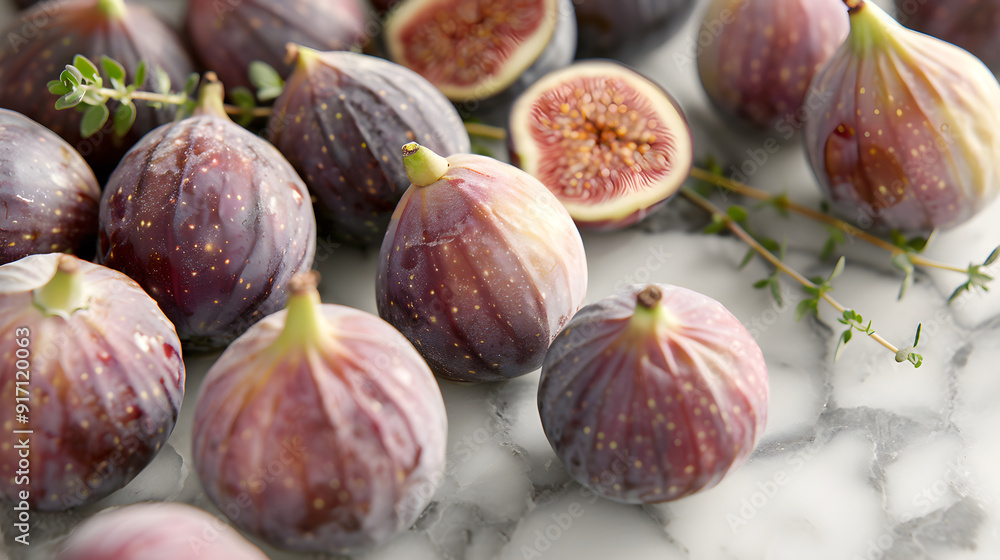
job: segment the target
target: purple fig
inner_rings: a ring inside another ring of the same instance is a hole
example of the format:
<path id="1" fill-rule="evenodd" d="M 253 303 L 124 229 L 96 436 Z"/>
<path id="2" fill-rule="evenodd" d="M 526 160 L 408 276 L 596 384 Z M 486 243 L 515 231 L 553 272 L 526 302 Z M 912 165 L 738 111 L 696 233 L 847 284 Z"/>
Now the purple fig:
<path id="1" fill-rule="evenodd" d="M 690 15 L 696 2 L 692 0 L 659 0 L 650 2 L 646 0 L 573 0 L 578 30 L 577 59 L 597 57 L 606 57 L 623 60 L 646 55 L 657 48 L 675 33 Z"/>
<path id="2" fill-rule="evenodd" d="M 0 499 L 43 511 L 60 511 L 94 502 L 125 486 L 149 463 L 170 436 L 184 395 L 185 370 L 177 333 L 157 305 L 135 282 L 119 272 L 60 253 L 33 255 L 0 267 L 0 377 L 0 395 L 5 403 L 4 431 L 15 436 L 0 445 Z"/>
<path id="3" fill-rule="evenodd" d="M 698 66 L 702 83 L 709 97 L 722 111 L 756 127 L 789 126 L 800 128 L 804 117 L 800 112 L 813 76 L 843 42 L 850 28 L 846 8 L 841 0 L 714 0 L 706 11 L 699 38 Z"/>
<path id="4" fill-rule="evenodd" d="M 981 59 L 995 74 L 1000 73 L 1000 0 L 895 0 L 898 21 L 906 26 L 918 31 L 929 34 L 962 47 Z"/>
<path id="5" fill-rule="evenodd" d="M 443 474 L 447 426 L 444 402 L 433 375 L 412 345 L 388 324 L 372 314 L 342 306 L 320 304 L 314 274 L 295 278 L 287 310 L 266 317 L 233 342 L 209 371 L 196 404 L 193 446 L 195 466 L 208 497 L 240 527 L 262 537 L 275 546 L 299 551 L 351 553 L 379 545 L 410 526 L 428 504 Z"/>
<path id="6" fill-rule="evenodd" d="M 1000 189 L 1000 84 L 984 64 L 969 53 L 944 41 L 904 28 L 871 1 L 845 0 L 850 7 L 851 30 L 847 40 L 814 78 L 806 103 L 816 116 L 806 121 L 803 136 L 813 170 L 835 209 L 860 226 L 922 234 L 959 225 L 987 206 Z"/>
<path id="7" fill-rule="evenodd" d="M 675 193 L 686 179 L 693 161 L 691 132 L 680 108 L 671 96 L 657 84 L 617 62 L 606 60 L 586 60 L 546 75 L 518 97 L 510 112 L 510 148 L 512 161 L 539 180 L 555 194 L 581 228 L 600 229 L 619 229 L 636 223 L 654 211 Z"/>
<path id="8" fill-rule="evenodd" d="M 86 259 L 92 258 L 96 247 L 98 220 L 98 207 L 101 191 L 92 171 L 84 159 L 66 142 L 46 128 L 16 112 L 0 109 L 0 213 L 0 264 L 9 263 L 31 254 L 58 252 L 74 253 Z"/>
<path id="9" fill-rule="evenodd" d="M 418 140 L 443 155 L 470 151 L 469 136 L 456 110 L 445 97 L 421 76 L 400 65 L 370 56 L 347 52 L 320 52 L 292 45 L 291 52 L 297 53 L 298 62 L 274 108 L 268 128 L 269 138 L 296 168 L 317 200 L 317 219 L 342 239 L 357 244 L 381 243 L 392 212 L 409 183 L 397 149 L 404 142 Z"/>
<path id="10" fill-rule="evenodd" d="M 125 137 L 118 137 L 113 130 L 112 120 L 94 136 L 83 138 L 80 129 L 83 113 L 75 110 L 55 110 L 58 97 L 46 91 L 48 82 L 56 79 L 67 64 L 71 64 L 78 53 L 98 63 L 104 54 L 122 63 L 128 79 L 136 73 L 140 60 L 147 64 L 147 78 L 139 89 L 153 90 L 158 68 L 164 72 L 174 84 L 183 84 L 194 67 L 177 34 L 146 7 L 121 0 L 65 0 L 40 3 L 23 12 L 2 32 L 6 39 L 0 49 L 0 106 L 20 112 L 55 132 L 75 148 L 89 163 L 98 177 L 104 178 L 112 171 L 126 151 L 146 133 L 158 126 L 172 121 L 175 113 L 171 108 L 154 109 L 143 103 L 136 103 L 135 123 Z M 118 104 L 112 101 L 109 107 L 113 112 Z"/>
<path id="11" fill-rule="evenodd" d="M 288 298 L 287 285 L 292 276 L 311 268 L 316 244 L 315 220 L 307 188 L 291 166 L 272 145 L 229 120 L 222 105 L 222 84 L 210 81 L 202 86 L 195 115 L 150 132 L 128 153 L 108 181 L 101 200 L 98 260 L 133 277 L 159 304 L 185 342 L 196 347 L 216 347 L 228 343 L 256 321 L 282 308 Z"/>
<path id="12" fill-rule="evenodd" d="M 647 504 L 673 500 L 714 486 L 746 460 L 763 431 L 767 417 L 768 375 L 762 352 L 747 330 L 721 303 L 691 290 L 663 284 L 633 285 L 582 309 L 556 338 L 546 356 L 538 392 L 538 407 L 546 436 L 573 479 L 601 495 L 619 502 Z"/>
<path id="13" fill-rule="evenodd" d="M 363 46 L 370 37 L 366 28 L 372 15 L 363 0 L 285 0 L 278 2 L 267 0 L 190 0 L 186 17 L 186 26 L 197 53 L 208 69 L 217 73 L 226 87 L 231 89 L 239 86 L 254 87 L 248 75 L 251 62 L 262 61 L 276 69 L 282 77 L 287 77 L 294 68 L 285 60 L 286 44 L 293 43 L 320 50 L 348 50 Z"/>
<path id="14" fill-rule="evenodd" d="M 587 268 L 582 240 L 568 213 L 554 196 L 532 176 L 512 166 L 484 156 L 461 153 L 444 158 L 413 142 L 403 146 L 404 163 L 412 183 L 394 212 L 380 252 L 376 297 L 379 314 L 407 337 L 439 375 L 457 381 L 497 381 L 523 375 L 538 368 L 553 337 L 581 306 L 587 287 Z"/>

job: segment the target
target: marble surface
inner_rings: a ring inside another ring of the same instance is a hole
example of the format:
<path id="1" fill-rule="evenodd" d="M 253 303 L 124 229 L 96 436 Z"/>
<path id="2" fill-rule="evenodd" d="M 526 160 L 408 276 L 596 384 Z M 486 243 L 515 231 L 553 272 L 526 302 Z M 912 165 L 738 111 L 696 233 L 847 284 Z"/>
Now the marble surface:
<path id="1" fill-rule="evenodd" d="M 590 273 L 589 303 L 631 282 L 656 281 L 694 288 L 724 303 L 751 331 L 763 349 L 769 369 L 771 395 L 768 426 L 750 460 L 713 489 L 667 504 L 639 508 L 594 498 L 569 479 L 544 437 L 535 404 L 538 372 L 504 383 L 470 386 L 441 382 L 449 417 L 448 465 L 433 502 L 413 528 L 364 559 L 558 559 L 841 560 L 993 559 L 1000 557 L 1000 439 L 1000 288 L 968 294 L 948 306 L 948 294 L 965 279 L 954 272 L 921 270 L 905 298 L 896 300 L 901 277 L 882 251 L 855 241 L 844 246 L 848 267 L 835 282 L 835 297 L 873 321 L 876 331 L 900 347 L 910 344 L 916 324 L 923 324 L 921 369 L 896 363 L 888 350 L 857 336 L 835 362 L 832 355 L 841 328 L 832 309 L 821 306 L 820 318 L 795 322 L 793 308 L 804 292 L 782 277 L 785 306 L 751 285 L 771 272 L 757 259 L 743 269 L 737 267 L 746 249 L 737 239 L 699 234 L 706 217 L 680 198 L 636 229 L 607 234 L 584 233 Z M 188 502 L 219 514 L 206 499 L 190 464 L 193 402 L 205 372 L 219 354 L 188 355 L 187 401 L 168 445 L 133 483 L 93 507 L 68 513 L 35 516 L 31 547 L 12 546 L 10 511 L 0 511 L 0 557 L 47 559 L 63 534 L 99 509 L 148 499 Z M 636 66 L 666 87 L 681 103 L 693 127 L 697 153 L 740 164 L 775 134 L 738 132 L 708 108 L 690 53 L 704 3 L 679 36 Z M 375 255 L 320 240 L 316 267 L 323 273 L 322 300 L 374 311 Z M 754 186 L 815 206 L 821 200 L 797 137 L 782 143 L 749 180 Z M 1000 204 L 995 204 L 971 222 L 933 238 L 925 254 L 959 266 L 982 261 L 1000 241 Z M 808 276 L 828 274 L 834 264 L 816 259 L 827 232 L 800 218 L 779 218 L 767 209 L 752 212 L 753 227 L 788 243 L 788 261 Z M 274 560 L 321 558 L 264 548 Z M 986 271 L 1000 277 L 1000 263 Z"/>

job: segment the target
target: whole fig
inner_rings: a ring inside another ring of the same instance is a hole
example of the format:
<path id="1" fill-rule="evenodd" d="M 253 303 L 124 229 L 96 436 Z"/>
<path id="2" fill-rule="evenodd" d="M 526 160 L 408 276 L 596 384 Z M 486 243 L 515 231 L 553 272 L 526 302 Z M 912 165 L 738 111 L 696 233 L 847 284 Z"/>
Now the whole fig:
<path id="1" fill-rule="evenodd" d="M 962 47 L 981 59 L 995 74 L 1000 73 L 1000 0 L 895 0 L 898 21 L 906 26 L 918 31 L 929 34 Z"/>
<path id="2" fill-rule="evenodd" d="M 578 30 L 576 58 L 606 57 L 621 60 L 647 55 L 671 37 L 690 15 L 695 5 L 695 0 L 659 0 L 652 2 L 645 0 L 573 0 Z"/>
<path id="3" fill-rule="evenodd" d="M 0 396 L 5 404 L 4 431 L 26 430 L 0 446 L 0 499 L 43 511 L 60 511 L 94 502 L 125 486 L 150 462 L 170 436 L 184 395 L 185 368 L 176 331 L 154 302 L 135 282 L 119 272 L 62 253 L 32 255 L 0 267 Z"/>
<path id="4" fill-rule="evenodd" d="M 768 374 L 761 350 L 743 325 L 717 301 L 686 288 L 660 284 L 633 285 L 582 309 L 556 338 L 545 358 L 538 393 L 538 407 L 546 436 L 573 479 L 612 500 L 629 503 L 654 503 L 676 499 L 716 485 L 726 474 L 744 463 L 763 431 L 767 417 Z"/>
<path id="5" fill-rule="evenodd" d="M 294 550 L 333 553 L 351 553 L 379 545 L 410 526 L 427 506 L 443 474 L 447 425 L 443 400 L 432 373 L 410 343 L 385 322 L 371 314 L 338 305 L 320 305 L 314 275 L 296 277 L 287 309 L 264 318 L 231 344 L 207 374 L 196 405 L 193 446 L 195 467 L 209 498 L 240 527 L 262 537 L 276 546 Z"/>
<path id="6" fill-rule="evenodd" d="M 404 163 L 412 183 L 394 212 L 380 252 L 375 294 L 379 315 L 406 335 L 439 376 L 458 381 L 496 381 L 524 375 L 538 368 L 553 337 L 582 304 L 588 282 L 583 242 L 569 214 L 545 186 L 523 171 L 488 157 L 470 154 L 458 154 L 444 158 L 413 142 L 403 146 Z"/>
<path id="7" fill-rule="evenodd" d="M 403 66 L 371 56 L 347 52 L 319 52 L 302 47 L 291 46 L 290 51 L 297 54 L 297 67 L 287 81 L 282 94 L 276 101 L 268 127 L 269 138 L 296 168 L 317 200 L 317 220 L 340 238 L 354 244 L 368 245 L 382 240 L 392 212 L 409 183 L 397 148 L 402 142 L 418 140 L 434 150 L 446 154 L 469 152 L 470 142 L 464 124 L 452 104 L 424 78 Z"/>
<path id="8" fill-rule="evenodd" d="M 86 259 L 92 258 L 96 247 L 100 188 L 89 165 L 70 145 L 46 128 L 16 112 L 0 108 L 0 205 L 4 206 L 0 220 L 0 264 L 12 262 L 30 254 L 57 252 L 72 252 Z"/>
<path id="9" fill-rule="evenodd" d="M 705 91 L 716 106 L 726 113 L 757 127 L 765 128 L 775 126 L 800 128 L 805 117 L 800 112 L 813 76 L 843 42 L 850 27 L 843 0 L 713 0 L 705 14 L 698 41 L 711 38 L 698 52 L 698 69 Z"/>
<path id="10" fill-rule="evenodd" d="M 803 136 L 812 168 L 836 210 L 860 226 L 922 234 L 962 224 L 994 199 L 1000 189 L 1000 85 L 986 66 L 968 52 L 944 41 L 904 28 L 871 1 L 848 0 L 851 30 L 847 40 L 813 79 L 806 105 L 816 110 L 805 124 Z"/>

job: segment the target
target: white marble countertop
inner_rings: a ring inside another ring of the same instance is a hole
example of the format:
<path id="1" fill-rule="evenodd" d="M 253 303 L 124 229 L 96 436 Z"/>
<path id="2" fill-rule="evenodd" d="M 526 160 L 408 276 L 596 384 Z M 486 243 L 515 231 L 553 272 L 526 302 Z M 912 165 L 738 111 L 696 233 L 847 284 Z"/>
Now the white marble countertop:
<path id="1" fill-rule="evenodd" d="M 832 356 L 840 330 L 834 311 L 821 305 L 821 320 L 794 321 L 794 305 L 804 293 L 784 277 L 785 306 L 751 284 L 769 273 L 759 258 L 743 269 L 737 268 L 746 248 L 734 238 L 707 236 L 690 229 L 699 214 L 680 198 L 639 228 L 609 234 L 583 233 L 590 269 L 588 304 L 633 281 L 658 281 L 696 289 L 724 303 L 755 334 L 768 363 L 771 395 L 767 428 L 750 460 L 714 488 L 671 503 L 648 507 L 628 506 L 593 497 L 570 479 L 544 438 L 535 403 L 538 372 L 504 383 L 470 386 L 441 382 L 449 417 L 448 471 L 434 501 L 414 527 L 365 559 L 585 559 L 594 558 L 732 560 L 1000 559 L 1000 405 L 1000 288 L 968 294 L 948 306 L 948 295 L 964 278 L 948 271 L 920 272 L 903 300 L 895 300 L 901 278 L 884 253 L 858 242 L 845 245 L 847 269 L 835 282 L 835 297 L 873 321 L 876 331 L 899 346 L 910 345 L 916 324 L 923 324 L 922 368 L 896 363 L 888 350 L 857 336 L 835 363 Z M 127 487 L 84 511 L 36 516 L 30 549 L 12 547 L 9 534 L 0 550 L 13 558 L 49 558 L 50 543 L 88 515 L 108 506 L 146 500 L 190 502 L 218 514 L 205 497 L 190 464 L 193 405 L 201 379 L 218 354 L 188 355 L 188 395 L 172 437 L 151 466 Z M 673 41 L 637 66 L 667 88 L 683 107 L 693 128 L 698 155 L 714 153 L 720 161 L 740 162 L 773 135 L 741 133 L 727 126 L 708 106 L 693 63 L 685 63 L 705 2 Z M 323 300 L 374 312 L 375 253 L 320 243 L 317 262 Z M 816 207 L 820 197 L 798 137 L 782 143 L 749 181 L 755 186 Z M 982 261 L 1000 241 L 1000 204 L 995 204 L 971 222 L 933 238 L 926 255 L 958 266 Z M 827 234 L 822 227 L 798 218 L 779 218 L 767 209 L 751 213 L 755 229 L 788 242 L 788 261 L 809 276 L 829 273 L 833 264 L 815 258 Z M 275 560 L 321 558 L 263 548 Z M 4 510 L 0 531 L 11 525 Z M 1000 277 L 1000 263 L 986 271 Z"/>

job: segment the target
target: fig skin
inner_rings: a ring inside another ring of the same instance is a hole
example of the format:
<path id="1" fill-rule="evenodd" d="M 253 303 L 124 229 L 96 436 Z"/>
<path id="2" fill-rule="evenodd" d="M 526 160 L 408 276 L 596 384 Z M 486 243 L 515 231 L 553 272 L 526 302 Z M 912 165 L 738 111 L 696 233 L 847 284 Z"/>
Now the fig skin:
<path id="1" fill-rule="evenodd" d="M 99 65 L 101 55 L 106 55 L 120 62 L 126 70 L 128 80 L 133 79 L 140 60 L 145 60 L 148 67 L 147 78 L 141 89 L 153 89 L 153 67 L 159 66 L 170 77 L 172 85 L 183 84 L 195 67 L 177 34 L 147 7 L 120 0 L 63 0 L 58 2 L 42 2 L 20 13 L 2 34 L 7 39 L 0 48 L 0 106 L 19 112 L 47 127 L 64 139 L 85 158 L 101 181 L 109 175 L 129 148 L 145 134 L 158 126 L 171 122 L 177 112 L 171 106 L 155 109 L 142 102 L 136 102 L 136 118 L 131 130 L 122 137 L 115 136 L 111 121 L 94 136 L 83 138 L 79 131 L 83 113 L 72 109 L 56 110 L 54 105 L 58 97 L 47 92 L 47 82 L 57 79 L 66 64 L 72 64 L 75 54 L 82 54 Z M 118 103 L 111 101 L 108 106 L 113 113 Z"/>
<path id="2" fill-rule="evenodd" d="M 67 143 L 48 129 L 14 111 L 0 109 L 0 204 L 4 208 L 0 220 L 0 266 L 35 253 L 70 252 L 88 260 L 93 258 L 96 246 L 98 219 L 98 207 L 101 191 L 93 172 L 84 159 Z"/>
<path id="3" fill-rule="evenodd" d="M 704 17 L 701 36 L 710 36 L 714 39 L 698 52 L 698 65 L 701 81 L 710 99 L 723 112 L 757 128 L 768 128 L 785 121 L 796 129 L 801 127 L 801 115 L 797 115 L 804 102 L 809 84 L 815 74 L 843 42 L 850 28 L 846 7 L 841 0 L 715 0 L 710 5 Z"/>
<path id="4" fill-rule="evenodd" d="M 1000 85 L 984 64 L 969 53 L 944 41 L 904 28 L 873 3 L 861 0 L 849 11 L 852 28 L 847 40 L 814 78 L 806 103 L 816 116 L 805 122 L 803 137 L 813 170 L 835 210 L 861 227 L 881 231 L 895 229 L 908 234 L 928 235 L 934 229 L 947 229 L 965 222 L 996 197 L 1000 184 Z"/>
<path id="5" fill-rule="evenodd" d="M 195 467 L 210 499 L 222 510 L 236 512 L 230 517 L 237 526 L 261 536 L 275 546 L 292 550 L 333 553 L 355 553 L 381 544 L 411 525 L 428 504 L 444 472 L 447 423 L 443 399 L 431 371 L 412 345 L 388 324 L 372 314 L 338 305 L 320 304 L 314 281 L 296 286 L 287 309 L 266 317 L 233 342 L 209 371 L 199 395 L 195 413 L 193 446 Z"/>
<path id="6" fill-rule="evenodd" d="M 181 558 L 191 560 L 267 560 L 267 556 L 220 519 L 190 505 L 173 502 L 159 503 L 140 503 L 103 511 L 80 524 L 64 542 L 54 560 L 176 560 Z"/>
<path id="7" fill-rule="evenodd" d="M 696 2 L 692 0 L 659 0 L 652 2 L 641 0 L 573 0 L 578 32 L 576 59 L 603 57 L 621 60 L 629 60 L 646 55 L 669 39 L 689 17 Z"/>
<path id="8" fill-rule="evenodd" d="M 272 145 L 232 122 L 223 112 L 221 83 L 203 84 L 200 105 L 193 116 L 159 128 L 144 137 L 125 157 L 106 185 L 100 205 L 99 261 L 132 277 L 152 296 L 175 325 L 182 340 L 191 348 L 213 348 L 227 344 L 259 319 L 283 308 L 288 296 L 287 285 L 292 276 L 311 268 L 316 246 L 316 224 L 307 188 L 289 163 Z"/>
<path id="9" fill-rule="evenodd" d="M 173 326 L 135 282 L 118 272 L 67 254 L 35 254 L 0 267 L 0 356 L 5 357 L 0 368 L 0 395 L 11 408 L 4 430 L 31 429 L 28 485 L 11 474 L 18 470 L 18 449 L 0 445 L 0 498 L 19 504 L 19 490 L 30 490 L 29 507 L 41 511 L 61 511 L 93 503 L 123 487 L 151 462 L 172 431 L 184 394 L 185 371 L 180 343 Z M 28 381 L 27 424 L 14 424 L 14 398 L 24 396 L 16 382 Z M 18 375 L 18 350 L 28 350 L 28 376 Z"/>
<path id="10" fill-rule="evenodd" d="M 534 178 L 515 167 L 484 156 L 460 153 L 444 159 L 415 144 L 404 145 L 405 162 L 415 183 L 407 190 L 395 211 L 380 252 L 375 296 L 379 314 L 410 340 L 439 376 L 456 381 L 475 382 L 503 380 L 523 375 L 540 367 L 550 341 L 583 303 L 587 284 L 586 260 L 580 234 L 560 202 Z M 424 175 L 410 166 L 420 167 L 425 158 L 430 161 Z"/>
<path id="11" fill-rule="evenodd" d="M 538 407 L 547 439 L 573 479 L 601 495 L 617 502 L 649 504 L 672 500 L 715 486 L 724 476 L 744 463 L 765 428 L 769 388 L 766 365 L 760 348 L 742 324 L 717 301 L 686 288 L 662 284 L 632 285 L 582 309 L 556 338 L 546 356 L 538 391 Z"/>
<path id="12" fill-rule="evenodd" d="M 679 105 L 661 86 L 620 63 L 608 60 L 584 60 L 548 74 L 520 95 L 509 112 L 509 147 L 512 162 L 538 179 L 556 195 L 580 228 L 599 230 L 618 230 L 637 223 L 666 203 L 686 179 L 693 162 L 693 140 L 689 126 Z M 576 91 L 582 89 L 585 95 L 577 98 Z"/>
<path id="13" fill-rule="evenodd" d="M 215 71 L 229 90 L 239 86 L 256 90 L 249 78 L 249 64 L 257 59 L 275 68 L 284 79 L 292 73 L 293 67 L 285 58 L 287 43 L 294 43 L 319 50 L 349 50 L 362 47 L 369 41 L 372 31 L 367 28 L 374 24 L 374 14 L 363 0 L 285 0 L 278 2 L 267 0 L 189 0 L 185 25 L 198 56 L 209 70 Z"/>
<path id="14" fill-rule="evenodd" d="M 367 55 L 345 52 L 321 52 L 292 46 L 290 52 L 298 54 L 298 62 L 281 95 L 276 101 L 268 127 L 268 138 L 291 162 L 316 198 L 316 210 L 321 229 L 327 228 L 338 238 L 349 243 L 366 246 L 381 242 L 393 211 L 409 183 L 398 149 L 400 142 L 417 139 L 439 153 L 448 154 L 470 151 L 470 140 L 462 121 L 452 104 L 424 78 L 403 66 Z"/>
<path id="15" fill-rule="evenodd" d="M 996 74 L 1000 73 L 1000 0 L 907 0 L 895 0 L 898 21 L 910 28 L 936 37 L 954 44 L 967 50 L 979 58 Z"/>

